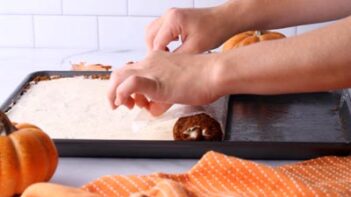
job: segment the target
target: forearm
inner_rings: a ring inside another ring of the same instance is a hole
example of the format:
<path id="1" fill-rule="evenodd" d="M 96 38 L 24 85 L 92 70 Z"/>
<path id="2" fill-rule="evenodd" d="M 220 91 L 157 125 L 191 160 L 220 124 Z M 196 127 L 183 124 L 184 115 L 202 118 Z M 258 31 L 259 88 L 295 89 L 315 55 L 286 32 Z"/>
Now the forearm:
<path id="1" fill-rule="evenodd" d="M 295 37 L 279 40 L 262 42 L 257 44 L 236 49 L 223 53 L 217 55 L 218 63 L 214 76 L 220 95 L 248 93 L 251 94 L 275 94 L 301 92 L 308 92 L 323 91 L 342 88 L 351 87 L 351 58 L 350 54 L 351 48 L 351 18 L 349 17 L 338 22 L 330 26 Z"/>
<path id="2" fill-rule="evenodd" d="M 274 29 L 298 25 L 312 23 L 334 20 L 342 18 L 351 15 L 351 4 L 349 0 L 229 0 L 228 2 L 217 8 L 222 15 L 227 27 L 232 27 L 231 32 L 233 34 L 248 30 L 261 30 Z M 239 20 L 241 24 L 237 24 Z"/>

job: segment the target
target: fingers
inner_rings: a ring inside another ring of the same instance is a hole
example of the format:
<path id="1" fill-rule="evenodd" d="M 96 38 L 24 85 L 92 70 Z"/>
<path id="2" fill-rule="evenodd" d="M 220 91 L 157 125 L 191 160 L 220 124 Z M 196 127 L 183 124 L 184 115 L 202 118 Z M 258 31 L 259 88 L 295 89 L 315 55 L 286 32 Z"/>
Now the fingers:
<path id="1" fill-rule="evenodd" d="M 133 99 L 131 96 L 128 96 L 123 102 L 118 100 L 117 101 L 116 91 L 123 79 L 122 78 L 116 79 L 118 78 L 114 77 L 111 76 L 112 83 L 111 84 L 108 93 L 108 97 L 110 105 L 112 109 L 116 109 L 121 103 L 125 105 L 130 109 L 131 109 L 134 107 L 135 103 L 138 107 L 143 108 L 143 107 L 148 108 L 149 102 L 145 97 L 144 95 L 140 94 L 135 94 Z"/>
<path id="2" fill-rule="evenodd" d="M 149 106 L 149 102 L 147 98 L 144 95 L 137 93 L 134 96 L 134 100 L 136 105 L 141 108 L 147 108 L 148 110 Z"/>
<path id="3" fill-rule="evenodd" d="M 164 50 L 166 49 L 168 44 L 173 41 L 178 40 L 180 32 L 171 32 L 174 30 L 170 27 L 165 25 L 161 27 L 157 33 L 153 41 L 153 50 Z"/>
<path id="4" fill-rule="evenodd" d="M 181 35 L 181 26 L 183 23 L 179 20 L 183 18 L 183 13 L 180 9 L 170 8 L 162 17 L 158 18 L 150 23 L 146 30 L 146 41 L 149 51 L 154 50 L 166 50 L 167 45 L 171 42 L 174 41 L 178 40 L 179 35 Z"/>
<path id="5" fill-rule="evenodd" d="M 161 115 L 169 109 L 172 105 L 170 104 L 154 102 L 155 101 L 151 101 L 149 104 L 149 106 L 148 111 L 154 116 L 159 116 Z"/>
<path id="6" fill-rule="evenodd" d="M 169 109 L 172 105 L 170 104 L 160 103 L 152 101 L 149 102 L 147 98 L 143 95 L 147 94 L 151 94 L 155 91 L 157 86 L 155 81 L 147 78 L 135 76 L 130 76 L 123 82 L 118 86 L 114 94 L 113 99 L 113 105 L 117 107 L 121 105 L 124 105 L 131 109 L 136 105 L 141 108 L 145 108 L 154 116 L 160 116 Z M 134 93 L 134 99 L 130 96 Z"/>
<path id="7" fill-rule="evenodd" d="M 162 18 L 160 17 L 151 22 L 146 29 L 146 34 L 145 39 L 147 46 L 147 47 L 149 51 L 153 50 L 153 46 L 154 40 L 158 32 L 161 27 L 162 23 Z"/>
<path id="8" fill-rule="evenodd" d="M 117 107 L 116 103 L 115 105 L 116 95 L 116 90 L 119 85 L 130 75 L 135 72 L 134 70 L 130 69 L 117 69 L 119 70 L 114 70 L 109 81 L 108 94 L 107 92 L 109 102 L 112 109 L 116 109 Z"/>
<path id="9" fill-rule="evenodd" d="M 190 38 L 184 38 L 184 40 L 182 40 L 182 44 L 176 49 L 172 52 L 179 53 L 201 53 L 202 51 L 200 49 L 199 43 L 201 43 L 202 42 L 197 42 L 196 38 L 188 37 Z"/>
<path id="10" fill-rule="evenodd" d="M 109 82 L 108 92 L 107 94 L 109 103 L 112 109 L 116 109 L 118 107 L 115 104 L 116 96 L 116 92 L 115 94 L 116 88 L 117 86 L 118 88 L 119 83 L 120 83 L 116 73 L 117 72 L 115 69 L 115 72 L 114 70 L 112 74 L 111 72 L 111 76 Z"/>
<path id="11" fill-rule="evenodd" d="M 133 108 L 135 104 L 135 100 L 130 96 L 126 98 L 126 99 L 122 104 L 126 106 L 127 108 L 132 109 L 133 109 Z M 117 106 L 119 106 L 118 104 Z"/>
<path id="12" fill-rule="evenodd" d="M 135 104 L 135 100 L 131 101 L 131 95 L 135 94 L 138 98 L 138 105 L 148 105 L 148 103 L 146 104 L 147 99 L 143 96 L 137 96 L 140 95 L 148 95 L 152 94 L 156 91 L 157 87 L 157 85 L 155 81 L 154 80 L 143 77 L 132 75 L 134 76 L 130 76 L 118 86 L 116 90 L 115 97 L 114 105 L 119 106 L 123 104 L 129 107 Z M 141 94 L 136 94 L 139 93 Z"/>

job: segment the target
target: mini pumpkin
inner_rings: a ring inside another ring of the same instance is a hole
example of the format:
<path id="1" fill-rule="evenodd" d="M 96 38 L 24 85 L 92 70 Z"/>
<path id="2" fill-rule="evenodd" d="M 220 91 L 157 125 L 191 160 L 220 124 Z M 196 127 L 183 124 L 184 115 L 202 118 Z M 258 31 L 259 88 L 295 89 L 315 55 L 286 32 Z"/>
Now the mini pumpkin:
<path id="1" fill-rule="evenodd" d="M 58 154 L 55 146 L 52 140 L 42 130 L 35 126 L 30 124 L 12 124 L 6 115 L 0 111 L 0 191 L 0 197 L 8 197 L 20 194 L 31 184 L 39 182 L 47 181 L 51 178 L 55 171 L 58 163 Z"/>
<path id="2" fill-rule="evenodd" d="M 101 197 L 99 194 L 91 193 L 82 189 L 78 188 L 69 187 L 61 185 L 49 183 L 36 183 L 27 188 L 22 195 L 22 197 Z"/>
<path id="3" fill-rule="evenodd" d="M 249 31 L 241 33 L 235 35 L 225 42 L 223 45 L 222 52 L 227 51 L 231 49 L 240 47 L 244 46 L 263 41 L 270 40 L 285 38 L 286 36 L 278 32 L 266 31 Z"/>

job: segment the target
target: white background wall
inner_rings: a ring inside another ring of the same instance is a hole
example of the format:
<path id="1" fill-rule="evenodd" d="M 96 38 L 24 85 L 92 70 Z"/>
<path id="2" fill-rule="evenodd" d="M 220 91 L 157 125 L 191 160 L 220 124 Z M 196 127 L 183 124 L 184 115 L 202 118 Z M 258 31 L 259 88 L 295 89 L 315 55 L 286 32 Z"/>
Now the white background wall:
<path id="1" fill-rule="evenodd" d="M 144 40 L 144 28 L 148 23 L 171 7 L 202 7 L 213 6 L 225 2 L 225 0 L 0 0 L 0 48 L 76 48 L 99 49 L 139 49 L 145 47 Z M 292 36 L 298 33 L 303 32 L 315 27 L 311 26 L 294 27 L 280 30 L 288 36 Z"/>

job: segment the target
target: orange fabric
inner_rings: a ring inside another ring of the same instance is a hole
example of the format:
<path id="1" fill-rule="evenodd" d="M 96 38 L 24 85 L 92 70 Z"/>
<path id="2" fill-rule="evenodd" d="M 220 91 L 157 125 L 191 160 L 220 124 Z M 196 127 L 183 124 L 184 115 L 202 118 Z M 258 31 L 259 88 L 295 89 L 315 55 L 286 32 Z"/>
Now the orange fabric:
<path id="1" fill-rule="evenodd" d="M 228 156 L 211 151 L 204 155 L 200 161 L 188 172 L 183 174 L 167 174 L 159 173 L 146 176 L 104 176 L 82 187 L 86 190 L 104 196 L 153 196 L 157 197 L 166 196 L 188 197 L 203 196 L 311 196 L 351 196 L 351 156 L 345 157 L 328 156 L 276 168 Z"/>

